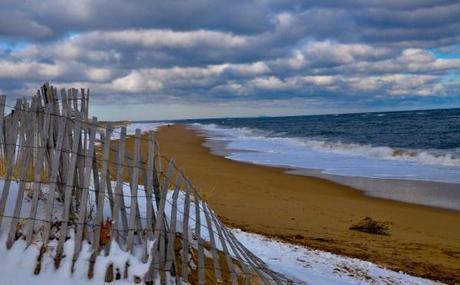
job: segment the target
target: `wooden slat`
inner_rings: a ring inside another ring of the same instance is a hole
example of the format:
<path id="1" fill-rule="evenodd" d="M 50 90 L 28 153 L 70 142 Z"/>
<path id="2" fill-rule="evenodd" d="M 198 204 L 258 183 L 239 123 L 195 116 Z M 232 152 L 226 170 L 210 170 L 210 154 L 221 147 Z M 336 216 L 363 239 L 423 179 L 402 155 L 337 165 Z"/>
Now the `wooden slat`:
<path id="1" fill-rule="evenodd" d="M 188 264 L 189 258 L 189 232 L 190 198 L 190 190 L 191 186 L 188 180 L 186 180 L 186 185 L 184 202 L 183 223 L 182 236 L 183 240 L 182 261 L 182 273 L 181 275 L 184 282 L 187 283 L 188 281 L 188 276 L 189 268 Z"/>
<path id="2" fill-rule="evenodd" d="M 73 131 L 74 135 L 73 142 L 71 149 L 71 156 L 68 169 L 68 173 L 66 178 L 64 200 L 64 209 L 62 215 L 60 231 L 58 245 L 57 245 L 55 261 L 56 261 L 56 268 L 59 267 L 59 262 L 61 258 L 65 241 L 66 241 L 69 223 L 70 213 L 72 194 L 73 185 L 75 178 L 74 176 L 76 172 L 75 170 L 77 163 L 77 159 L 84 159 L 77 156 L 78 149 L 80 142 L 81 128 L 81 124 L 80 120 L 76 120 L 73 125 Z"/>
<path id="3" fill-rule="evenodd" d="M 107 177 L 109 156 L 110 152 L 110 140 L 112 131 L 111 128 L 111 123 L 109 122 L 106 127 L 104 136 L 101 133 L 101 137 L 103 140 L 103 155 L 101 173 L 100 179 L 101 179 L 99 184 L 100 186 L 99 190 L 96 194 L 98 195 L 98 199 L 96 215 L 95 224 L 93 228 L 93 239 L 92 244 L 93 252 L 90 258 L 89 263 L 88 278 L 92 279 L 94 272 L 94 267 L 96 259 L 99 254 L 100 245 L 101 237 L 101 231 L 102 225 L 104 221 L 104 207 Z M 95 162 L 95 158 L 94 156 L 93 165 L 94 166 Z M 98 171 L 93 169 L 93 173 Z"/>
<path id="4" fill-rule="evenodd" d="M 144 181 L 146 193 L 146 229 L 148 238 L 151 240 L 153 239 L 153 203 L 152 199 L 153 189 L 154 162 L 154 135 L 153 131 L 150 131 L 149 134 L 148 144 L 147 159 L 146 176 L 146 180 Z"/>
<path id="5" fill-rule="evenodd" d="M 152 281 L 156 278 L 158 270 L 161 269 L 161 256 L 158 256 L 162 253 L 157 254 L 158 246 L 160 243 L 160 238 L 164 237 L 165 230 L 164 223 L 164 213 L 169 183 L 173 172 L 174 166 L 174 158 L 169 161 L 167 172 L 165 177 L 164 177 L 162 186 L 160 192 L 160 201 L 159 206 L 157 210 L 157 217 L 154 230 L 154 242 L 152 246 L 151 253 L 152 257 L 148 272 L 146 273 L 145 278 L 146 281 Z"/>
<path id="6" fill-rule="evenodd" d="M 22 106 L 21 100 L 17 100 L 14 113 L 11 120 L 11 124 L 8 131 L 8 140 L 6 160 L 6 166 L 7 164 L 5 179 L 1 196 L 0 201 L 0 229 L 2 225 L 3 216 L 7 201 L 11 183 L 15 162 L 16 145 L 17 141 L 18 122 L 20 114 L 21 104 Z"/>
<path id="7" fill-rule="evenodd" d="M 135 230 L 136 226 L 137 204 L 138 180 L 139 169 L 140 151 L 140 137 L 141 131 L 140 129 L 136 129 L 134 148 L 134 156 L 132 165 L 131 184 L 131 194 L 130 213 L 128 230 L 127 243 L 127 250 L 132 252 L 133 247 L 133 243 Z"/>
<path id="8" fill-rule="evenodd" d="M 203 242 L 201 236 L 201 227 L 200 206 L 200 201 L 199 197 L 196 195 L 194 196 L 195 210 L 195 234 L 197 241 L 198 263 L 198 284 L 205 284 L 205 278 L 204 265 L 205 267 L 204 259 L 204 255 Z"/>
<path id="9" fill-rule="evenodd" d="M 228 235 L 228 229 L 223 225 L 221 223 L 215 215 L 211 212 L 214 221 L 216 225 L 216 227 L 220 227 L 221 231 L 223 234 L 225 239 L 228 243 L 229 244 L 232 251 L 236 258 L 239 262 L 240 267 L 241 266 L 244 276 L 244 281 L 248 283 L 251 274 L 250 273 L 247 265 L 237 249 L 236 246 L 233 241 Z"/>
<path id="10" fill-rule="evenodd" d="M 214 272 L 216 277 L 216 281 L 220 283 L 222 282 L 222 275 L 219 263 L 219 257 L 217 253 L 213 227 L 210 216 L 207 209 L 207 203 L 202 201 L 202 206 L 206 221 L 207 225 L 208 233 L 210 238 L 211 250 L 213 264 Z M 225 240 L 222 238 L 222 234 L 219 228 L 217 228 L 221 243 L 224 249 L 224 254 L 225 252 L 227 262 L 229 265 L 229 272 L 231 272 L 231 279 L 236 281 L 236 277 L 235 277 L 233 269 L 233 265 L 230 258 L 228 258 L 228 253 L 226 250 Z M 198 195 L 195 189 L 195 195 L 198 196 Z"/>
<path id="11" fill-rule="evenodd" d="M 168 244 L 167 248 L 166 261 L 165 270 L 171 270 L 175 257 L 175 246 L 176 230 L 177 210 L 178 212 L 177 202 L 178 196 L 182 185 L 183 175 L 182 171 L 180 171 L 176 179 L 176 183 L 172 197 L 172 201 L 170 219 L 168 238 Z"/>
<path id="12" fill-rule="evenodd" d="M 33 233 L 38 206 L 38 201 L 41 190 L 41 179 L 44 162 L 45 158 L 46 150 L 46 146 L 48 139 L 49 130 L 50 122 L 50 117 L 51 105 L 48 104 L 45 109 L 44 120 L 40 135 L 39 147 L 38 152 L 36 164 L 34 168 L 32 191 L 33 195 L 30 209 L 29 214 L 29 220 L 28 225 L 26 231 L 26 241 L 29 246 L 32 241 Z"/>
<path id="13" fill-rule="evenodd" d="M 227 232 L 228 235 L 230 239 L 232 239 L 234 243 L 239 250 L 242 255 L 246 260 L 248 264 L 252 269 L 259 277 L 261 281 L 262 281 L 266 284 L 274 284 L 272 283 L 280 284 L 279 280 L 273 278 L 270 274 L 266 272 L 266 268 L 265 264 L 257 262 L 253 257 L 247 248 L 244 247 L 234 236 L 231 232 Z"/>
<path id="14" fill-rule="evenodd" d="M 22 126 L 23 130 L 27 135 L 26 140 L 21 143 L 20 144 L 18 151 L 23 151 L 24 155 L 22 156 L 22 160 L 19 164 L 20 168 L 20 173 L 19 180 L 20 178 L 19 186 L 16 197 L 15 208 L 13 213 L 13 217 L 10 224 L 10 228 L 8 236 L 6 245 L 8 249 L 13 245 L 16 236 L 17 226 L 21 212 L 22 207 L 27 176 L 32 156 L 33 131 L 34 127 L 33 120 L 31 120 L 31 114 L 26 110 L 23 112 L 21 112 L 22 122 L 24 123 Z M 35 99 L 34 102 L 35 105 Z"/>
<path id="15" fill-rule="evenodd" d="M 67 123 L 67 118 L 62 116 L 59 120 L 58 131 L 58 135 L 55 148 L 52 152 L 51 170 L 50 181 L 47 198 L 47 203 L 45 213 L 45 221 L 49 221 L 44 223 L 43 238 L 43 245 L 45 249 L 48 245 L 49 239 L 49 235 L 52 222 L 53 222 L 52 217 L 53 207 L 55 198 L 54 198 L 58 180 L 57 179 L 59 163 L 62 151 L 63 140 Z"/>
<path id="16" fill-rule="evenodd" d="M 226 260 L 227 266 L 228 271 L 230 275 L 230 279 L 232 283 L 233 284 L 237 284 L 237 280 L 236 276 L 233 262 L 228 250 L 227 244 L 221 228 L 217 218 L 215 214 L 211 211 L 209 209 L 206 203 L 204 203 L 203 206 L 205 213 L 210 212 L 210 217 L 211 215 L 214 223 L 215 223 L 216 227 L 217 233 L 219 237 L 223 252 Z M 208 228 L 210 225 L 210 220 L 208 223 Z"/>
<path id="17" fill-rule="evenodd" d="M 3 159 L 3 152 L 5 140 L 4 133 L 4 113 L 6 101 L 6 95 L 0 95 L 0 155 Z"/>
<path id="18" fill-rule="evenodd" d="M 118 228 L 119 230 L 120 218 L 119 220 L 121 210 L 124 205 L 123 188 L 124 171 L 125 147 L 126 127 L 121 127 L 120 138 L 118 142 L 118 148 L 116 162 L 116 178 L 115 195 L 115 199 L 113 215 L 112 238 L 114 240 L 118 240 L 120 243 Z M 121 218 L 123 228 L 122 233 L 127 235 L 128 224 L 127 226 L 126 210 Z"/>
<path id="19" fill-rule="evenodd" d="M 88 195 L 89 189 L 92 166 L 95 143 L 96 128 L 97 120 L 94 116 L 90 126 L 89 142 L 86 154 L 85 161 L 85 168 L 84 179 L 81 191 L 82 192 L 81 196 L 80 209 L 78 217 L 76 234 L 75 237 L 75 248 L 73 258 L 72 271 L 73 273 L 74 265 L 78 257 L 81 250 L 82 244 L 84 226 L 86 222 L 86 215 Z"/>
<path id="20" fill-rule="evenodd" d="M 103 214 L 104 208 L 105 194 L 107 186 L 106 182 L 107 178 L 108 165 L 110 150 L 110 140 L 112 131 L 111 128 L 111 123 L 109 122 L 105 131 L 105 136 L 103 144 L 103 155 L 101 173 L 100 182 L 101 180 L 98 196 L 99 203 L 97 204 L 96 223 L 95 221 L 93 240 L 93 244 L 92 244 L 94 252 L 98 252 L 100 243 L 100 233 L 103 221 L 104 216 Z"/>

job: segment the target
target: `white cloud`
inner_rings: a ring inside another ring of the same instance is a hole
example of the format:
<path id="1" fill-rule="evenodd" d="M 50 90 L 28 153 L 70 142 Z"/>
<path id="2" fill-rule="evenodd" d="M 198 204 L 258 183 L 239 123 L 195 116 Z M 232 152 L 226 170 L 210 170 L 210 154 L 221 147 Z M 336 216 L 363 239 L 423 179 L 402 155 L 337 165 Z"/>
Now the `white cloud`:
<path id="1" fill-rule="evenodd" d="M 317 42 L 312 42 L 306 46 L 303 52 L 307 58 L 313 61 L 326 62 L 333 62 L 339 64 L 345 64 L 352 63 L 356 60 L 374 58 L 383 56 L 389 53 L 389 50 L 385 48 L 377 48 L 369 45 L 361 44 L 343 44 L 330 41 L 321 41 Z"/>
<path id="2" fill-rule="evenodd" d="M 288 87 L 286 83 L 282 81 L 278 78 L 274 76 L 269 76 L 271 77 L 264 77 L 256 78 L 250 81 L 250 84 L 256 87 L 261 89 L 274 90 L 279 90 Z"/>
<path id="3" fill-rule="evenodd" d="M 0 60 L 0 78 L 15 78 L 17 79 L 22 78 L 26 79 L 35 78 L 41 78 L 45 79 L 50 78 L 54 78 L 64 73 L 64 67 L 54 64 L 41 63 L 28 61 L 15 62 L 13 61 Z"/>
<path id="4" fill-rule="evenodd" d="M 93 81 L 101 81 L 101 82 L 109 80 L 112 76 L 112 72 L 110 69 L 104 68 L 89 68 L 86 72 L 88 79 L 92 80 Z"/>
<path id="5" fill-rule="evenodd" d="M 81 40 L 91 44 L 102 42 L 106 44 L 119 44 L 137 46 L 141 46 L 145 48 L 161 48 L 166 47 L 189 48 L 197 46 L 210 46 L 226 48 L 233 48 L 242 47 L 248 44 L 249 38 L 245 36 L 239 36 L 228 33 L 205 30 L 185 31 L 176 31 L 164 29 L 141 29 L 137 30 L 133 30 L 111 31 L 113 32 L 103 31 L 92 32 L 82 35 Z"/>
<path id="6" fill-rule="evenodd" d="M 129 75 L 113 80 L 111 86 L 112 90 L 130 93 L 149 92 L 153 92 L 161 90 L 163 86 L 161 82 L 152 78 L 148 78 L 138 71 L 133 71 Z"/>

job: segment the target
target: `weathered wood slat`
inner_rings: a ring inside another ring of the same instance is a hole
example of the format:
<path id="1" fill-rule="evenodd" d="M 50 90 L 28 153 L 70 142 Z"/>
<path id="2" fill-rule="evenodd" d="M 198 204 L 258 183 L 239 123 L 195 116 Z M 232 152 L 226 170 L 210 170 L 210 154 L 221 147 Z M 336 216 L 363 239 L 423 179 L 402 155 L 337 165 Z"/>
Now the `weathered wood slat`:
<path id="1" fill-rule="evenodd" d="M 133 247 L 133 243 L 135 230 L 136 226 L 137 204 L 138 180 L 139 169 L 140 151 L 140 137 L 141 131 L 140 129 L 136 129 L 134 148 L 134 156 L 132 164 L 131 183 L 131 196 L 130 213 L 128 230 L 127 243 L 127 250 L 132 252 Z"/>
<path id="2" fill-rule="evenodd" d="M 85 170 L 83 183 L 81 193 L 80 211 L 78 216 L 77 227 L 75 238 L 75 246 L 73 258 L 72 271 L 73 272 L 75 263 L 80 253 L 82 245 L 83 233 L 84 228 L 86 221 L 86 215 L 88 195 L 89 189 L 93 158 L 95 143 L 96 130 L 97 118 L 93 117 L 90 127 L 89 138 L 89 142 L 86 154 L 85 161 Z"/>
<path id="3" fill-rule="evenodd" d="M 81 122 L 78 120 L 76 120 L 73 126 L 73 130 L 74 136 L 71 149 L 71 156 L 68 169 L 68 173 L 66 178 L 64 200 L 64 209 L 62 215 L 59 239 L 56 251 L 55 261 L 56 261 L 55 265 L 58 269 L 60 260 L 62 256 L 64 244 L 66 240 L 68 230 L 72 195 L 73 183 L 75 179 L 74 175 L 76 173 L 75 169 L 77 164 L 78 157 L 79 158 L 77 153 L 80 142 L 81 128 Z"/>
<path id="4" fill-rule="evenodd" d="M 20 174 L 19 178 L 20 180 L 16 198 L 15 207 L 13 214 L 13 218 L 11 219 L 9 232 L 6 245 L 8 249 L 12 246 L 15 240 L 19 219 L 21 212 L 22 207 L 27 176 L 32 156 L 33 137 L 34 125 L 32 120 L 30 120 L 30 114 L 26 110 L 23 112 L 21 112 L 22 122 L 23 122 L 22 126 L 23 130 L 27 135 L 24 141 L 20 144 L 19 151 L 23 151 L 24 155 L 20 158 L 23 160 L 19 163 L 20 169 Z M 36 102 L 34 99 L 34 105 Z"/>
<path id="5" fill-rule="evenodd" d="M 112 131 L 111 128 L 111 123 L 108 123 L 107 127 L 105 130 L 103 145 L 103 153 L 101 173 L 101 180 L 99 192 L 97 194 L 99 203 L 97 204 L 97 208 L 96 219 L 94 229 L 93 242 L 92 244 L 94 252 L 98 252 L 100 243 L 100 233 L 103 221 L 104 215 L 104 208 L 105 194 L 107 186 L 106 182 L 107 178 L 108 165 L 110 150 L 110 140 Z"/>
<path id="6" fill-rule="evenodd" d="M 213 225 L 211 221 L 211 218 L 208 212 L 207 207 L 207 203 L 202 201 L 202 206 L 206 221 L 208 232 L 210 238 L 212 259 L 214 271 L 216 278 L 216 282 L 222 282 L 222 275 L 219 263 L 219 257 L 217 253 Z M 223 238 L 219 228 L 217 228 L 218 234 L 225 253 L 228 266 L 232 281 L 236 282 L 236 279 L 233 268 L 233 264 L 230 257 L 228 259 L 228 252 L 225 244 L 225 240 Z M 195 195 L 198 196 L 195 189 Z"/>
<path id="7" fill-rule="evenodd" d="M 228 233 L 228 229 L 223 225 L 221 223 L 213 213 L 212 215 L 213 219 L 216 225 L 216 227 L 220 227 L 225 239 L 228 243 L 233 253 L 239 262 L 240 267 L 241 266 L 244 276 L 243 275 L 244 282 L 248 282 L 250 278 L 250 273 L 247 265 L 237 249 L 237 248 L 233 241 L 229 236 Z"/>
<path id="8" fill-rule="evenodd" d="M 105 195 L 107 184 L 106 185 L 107 178 L 108 166 L 110 150 L 110 142 L 112 130 L 110 121 L 105 129 L 105 134 L 101 135 L 103 142 L 103 153 L 101 173 L 101 181 L 99 191 L 95 194 L 99 196 L 98 197 L 97 209 L 95 223 L 93 227 L 93 239 L 92 244 L 93 252 L 91 256 L 89 261 L 90 265 L 89 264 L 88 278 L 92 279 L 94 272 L 94 266 L 99 252 L 101 241 L 101 231 L 104 220 L 104 209 Z M 103 240 L 106 237 L 102 237 Z"/>
<path id="9" fill-rule="evenodd" d="M 205 274 L 204 269 L 205 265 L 204 260 L 204 256 L 203 241 L 201 237 L 201 225 L 200 200 L 198 196 L 194 194 L 195 212 L 195 236 L 197 240 L 198 263 L 198 284 L 205 284 Z"/>
<path id="10" fill-rule="evenodd" d="M 225 258 L 227 264 L 227 268 L 230 275 L 230 279 L 232 283 L 233 284 L 237 284 L 237 278 L 236 276 L 233 262 L 228 250 L 226 239 L 224 235 L 223 236 L 223 231 L 221 227 L 216 216 L 208 207 L 206 203 L 204 203 L 203 206 L 205 212 L 209 211 L 214 223 L 215 223 L 216 227 L 217 233 L 219 237 L 223 252 L 224 252 Z M 209 228 L 210 224 L 210 222 L 209 221 L 208 226 Z"/>
<path id="11" fill-rule="evenodd" d="M 61 155 L 62 151 L 63 140 L 67 123 L 67 117 L 61 117 L 59 121 L 58 129 L 58 134 L 55 151 L 53 151 L 51 165 L 51 170 L 50 181 L 47 198 L 47 203 L 45 213 L 45 221 L 49 221 L 44 223 L 43 238 L 43 245 L 46 249 L 49 241 L 49 235 L 51 226 L 53 221 L 52 218 L 53 209 L 55 192 L 58 182 L 57 177 L 59 169 L 58 168 Z"/>
<path id="12" fill-rule="evenodd" d="M 5 179 L 1 196 L 0 201 L 0 229 L 2 225 L 3 217 L 10 188 L 15 162 L 16 145 L 17 141 L 18 122 L 20 114 L 21 104 L 22 106 L 21 99 L 16 101 L 15 111 L 11 119 L 11 125 L 9 125 L 9 130 L 7 130 L 8 135 L 7 138 L 7 144 L 6 148 L 7 152 L 6 157 L 6 172 Z"/>
<path id="13" fill-rule="evenodd" d="M 4 115 L 6 100 L 6 95 L 0 95 L 0 157 L 4 158 L 3 157 L 3 152 L 5 139 L 4 136 Z"/>
<path id="14" fill-rule="evenodd" d="M 128 226 L 126 214 L 126 211 L 121 211 L 124 207 L 123 187 L 124 171 L 125 147 L 126 127 L 121 127 L 120 138 L 118 141 L 118 146 L 116 162 L 116 175 L 115 198 L 113 217 L 112 235 L 112 240 L 118 240 L 120 244 L 120 242 L 118 229 L 120 228 L 120 213 L 121 215 L 121 221 L 123 228 L 121 232 L 125 234 L 127 233 Z M 124 240 L 126 238 L 123 236 Z"/>
<path id="15" fill-rule="evenodd" d="M 165 233 L 164 221 L 165 207 L 167 195 L 169 184 L 170 179 L 172 175 L 174 167 L 174 159 L 171 159 L 169 162 L 166 175 L 163 180 L 163 183 L 160 192 L 160 201 L 159 206 L 157 210 L 157 217 L 154 230 L 154 242 L 152 246 L 151 253 L 151 261 L 148 272 L 146 273 L 145 278 L 146 281 L 151 281 L 155 280 L 158 271 L 163 269 L 161 266 L 161 248 L 159 253 L 157 253 L 158 247 L 160 243 L 160 238 L 164 239 Z"/>
<path id="16" fill-rule="evenodd" d="M 46 151 L 46 146 L 48 139 L 49 130 L 50 122 L 50 117 L 51 105 L 48 104 L 45 109 L 43 126 L 40 135 L 39 146 L 36 163 L 34 169 L 32 189 L 32 198 L 31 205 L 29 213 L 29 220 L 28 225 L 26 229 L 26 241 L 29 246 L 31 244 L 35 223 L 35 219 L 37 212 L 38 206 L 38 202 L 41 191 L 41 179 L 44 163 Z"/>
<path id="17" fill-rule="evenodd" d="M 146 176 L 146 180 L 144 181 L 146 193 L 146 229 L 148 238 L 151 240 L 153 239 L 153 207 L 152 195 L 153 193 L 153 186 L 154 164 L 154 135 L 153 131 L 149 131 L 148 144 L 147 159 Z"/>
<path id="18" fill-rule="evenodd" d="M 186 284 L 188 282 L 189 262 L 189 226 L 190 204 L 190 190 L 191 186 L 188 180 L 186 180 L 186 187 L 185 191 L 183 219 L 182 224 L 183 222 L 182 235 L 183 240 L 182 261 L 182 272 L 181 277 Z"/>
<path id="19" fill-rule="evenodd" d="M 177 203 L 178 196 L 182 185 L 183 175 L 182 171 L 180 171 L 177 176 L 176 183 L 172 197 L 172 201 L 170 219 L 168 238 L 168 244 L 167 248 L 166 261 L 165 270 L 170 271 L 172 267 L 175 257 L 175 248 L 176 228 L 176 224 L 178 208 Z"/>

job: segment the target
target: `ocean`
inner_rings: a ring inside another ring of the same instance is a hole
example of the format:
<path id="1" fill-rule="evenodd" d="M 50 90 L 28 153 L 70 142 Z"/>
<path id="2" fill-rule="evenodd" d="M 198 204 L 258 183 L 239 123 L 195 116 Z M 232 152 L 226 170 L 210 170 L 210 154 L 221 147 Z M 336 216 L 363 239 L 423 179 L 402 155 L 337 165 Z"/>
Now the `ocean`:
<path id="1" fill-rule="evenodd" d="M 404 185 L 414 181 L 420 182 L 412 185 L 420 185 L 420 192 L 430 192 L 428 196 L 419 201 L 415 192 L 405 193 L 406 199 L 395 197 L 400 200 L 449 208 L 460 209 L 460 109 L 410 111 L 327 115 L 279 117 L 233 118 L 189 120 L 182 121 L 195 127 L 205 134 L 213 151 L 235 160 L 265 165 L 275 165 L 300 170 L 306 170 L 308 175 L 315 174 L 323 177 L 328 175 L 339 181 L 350 181 L 350 177 L 361 178 L 360 186 L 363 179 L 373 179 L 398 181 Z M 380 193 L 385 190 L 380 189 L 379 195 L 390 199 L 397 194 Z"/>

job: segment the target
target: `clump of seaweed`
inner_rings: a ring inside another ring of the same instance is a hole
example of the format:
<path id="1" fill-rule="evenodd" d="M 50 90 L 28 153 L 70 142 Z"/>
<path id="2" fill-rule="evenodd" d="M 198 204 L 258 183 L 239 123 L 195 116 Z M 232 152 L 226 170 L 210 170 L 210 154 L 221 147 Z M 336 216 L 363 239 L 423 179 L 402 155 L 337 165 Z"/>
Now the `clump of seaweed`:
<path id="1" fill-rule="evenodd" d="M 349 229 L 367 233 L 371 234 L 384 235 L 389 235 L 389 223 L 387 222 L 377 221 L 369 217 L 366 217 L 356 224 L 352 225 Z"/>

